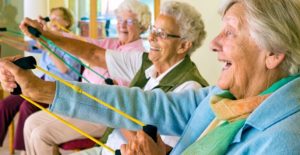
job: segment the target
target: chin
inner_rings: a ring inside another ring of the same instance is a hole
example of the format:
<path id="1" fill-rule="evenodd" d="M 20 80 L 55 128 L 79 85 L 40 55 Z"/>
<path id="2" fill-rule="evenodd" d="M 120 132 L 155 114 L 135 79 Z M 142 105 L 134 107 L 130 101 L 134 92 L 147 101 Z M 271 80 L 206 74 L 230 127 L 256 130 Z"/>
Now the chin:
<path id="1" fill-rule="evenodd" d="M 229 90 L 229 82 L 227 80 L 223 79 L 221 78 L 223 77 L 220 77 L 217 82 L 217 86 L 224 90 Z"/>

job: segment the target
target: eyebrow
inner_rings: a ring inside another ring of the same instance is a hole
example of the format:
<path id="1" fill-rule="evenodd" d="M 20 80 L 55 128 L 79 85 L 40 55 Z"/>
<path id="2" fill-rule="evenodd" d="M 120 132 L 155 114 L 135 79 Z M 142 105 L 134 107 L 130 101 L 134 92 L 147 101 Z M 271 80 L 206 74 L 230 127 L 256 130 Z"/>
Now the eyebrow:
<path id="1" fill-rule="evenodd" d="M 228 23 L 229 23 L 229 25 L 234 27 L 235 28 L 240 29 L 242 24 L 245 22 L 241 19 L 243 18 L 232 17 L 234 16 L 230 16 L 228 17 L 224 17 L 223 20 L 224 21 Z"/>

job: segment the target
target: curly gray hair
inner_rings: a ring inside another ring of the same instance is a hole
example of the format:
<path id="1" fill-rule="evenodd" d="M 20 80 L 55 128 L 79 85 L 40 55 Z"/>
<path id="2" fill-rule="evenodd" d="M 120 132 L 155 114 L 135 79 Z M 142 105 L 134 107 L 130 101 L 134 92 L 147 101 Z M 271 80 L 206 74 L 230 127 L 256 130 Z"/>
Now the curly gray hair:
<path id="1" fill-rule="evenodd" d="M 180 29 L 179 32 L 180 36 L 184 39 L 192 42 L 192 46 L 190 50 L 188 52 L 189 56 L 193 52 L 199 47 L 200 47 L 206 35 L 206 32 L 204 28 L 204 24 L 202 20 L 201 15 L 195 8 L 188 4 L 183 2 L 173 1 L 168 1 L 162 4 L 160 11 L 160 14 L 167 15 L 175 18 L 177 23 L 178 24 Z"/>
<path id="2" fill-rule="evenodd" d="M 115 11 L 115 12 L 116 15 L 120 15 L 121 12 L 126 11 L 130 11 L 135 14 L 137 15 L 137 19 L 139 22 L 142 28 L 142 33 L 146 31 L 147 31 L 148 28 L 151 22 L 151 13 L 147 5 L 146 5 L 142 3 L 137 0 L 124 0 Z"/>
<path id="3" fill-rule="evenodd" d="M 220 14 L 224 16 L 226 12 L 234 3 L 240 3 L 245 6 L 247 19 L 249 24 L 250 32 L 251 37 L 255 40 L 258 46 L 271 52 L 275 53 L 283 53 L 286 55 L 285 59 L 281 65 L 281 69 L 285 72 L 289 74 L 295 74 L 300 72 L 300 6 L 300 0 L 226 0 L 220 10 Z"/>

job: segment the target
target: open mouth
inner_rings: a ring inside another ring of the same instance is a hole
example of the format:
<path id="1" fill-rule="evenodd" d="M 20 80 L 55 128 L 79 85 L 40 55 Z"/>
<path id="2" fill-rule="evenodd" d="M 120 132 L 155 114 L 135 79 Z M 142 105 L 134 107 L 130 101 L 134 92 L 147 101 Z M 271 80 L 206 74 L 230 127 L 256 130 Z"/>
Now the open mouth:
<path id="1" fill-rule="evenodd" d="M 228 70 L 232 65 L 232 63 L 230 61 L 226 60 L 218 60 L 224 63 L 222 69 L 223 70 Z"/>
<path id="2" fill-rule="evenodd" d="M 128 31 L 120 31 L 120 33 L 127 34 L 128 34 Z"/>
<path id="3" fill-rule="evenodd" d="M 157 52 L 161 51 L 161 48 L 159 48 L 151 46 L 150 49 L 152 51 L 157 51 Z"/>

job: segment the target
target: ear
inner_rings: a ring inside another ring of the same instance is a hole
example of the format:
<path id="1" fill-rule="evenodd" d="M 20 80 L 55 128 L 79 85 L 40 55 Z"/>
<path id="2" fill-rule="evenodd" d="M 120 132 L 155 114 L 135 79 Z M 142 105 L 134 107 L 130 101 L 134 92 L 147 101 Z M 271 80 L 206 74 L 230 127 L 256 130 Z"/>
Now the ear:
<path id="1" fill-rule="evenodd" d="M 192 46 L 192 42 L 188 41 L 181 41 L 179 48 L 177 51 L 178 55 L 179 54 L 187 53 L 188 51 Z"/>
<path id="2" fill-rule="evenodd" d="M 274 69 L 280 65 L 283 61 L 285 57 L 285 54 L 283 53 L 277 53 L 279 54 L 271 53 L 272 52 L 268 53 L 267 57 L 266 58 L 266 67 L 269 69 Z"/>

